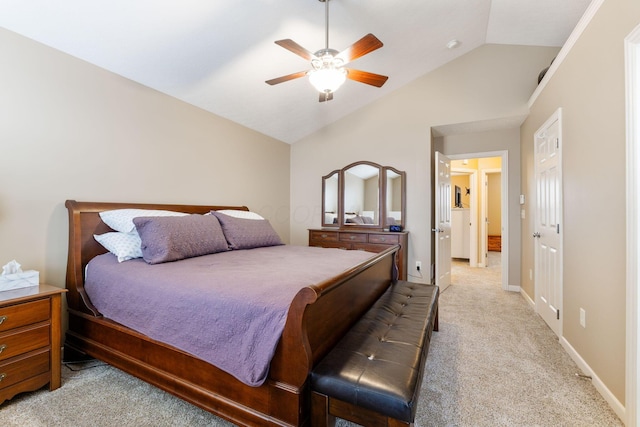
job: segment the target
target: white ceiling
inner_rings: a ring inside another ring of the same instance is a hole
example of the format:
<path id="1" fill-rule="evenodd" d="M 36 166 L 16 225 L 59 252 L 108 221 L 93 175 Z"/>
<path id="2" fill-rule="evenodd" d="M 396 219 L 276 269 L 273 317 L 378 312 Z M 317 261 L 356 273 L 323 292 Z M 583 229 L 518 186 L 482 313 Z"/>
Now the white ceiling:
<path id="1" fill-rule="evenodd" d="M 348 80 L 330 102 L 319 103 L 317 94 L 305 77 L 270 87 L 265 80 L 311 68 L 305 60 L 276 45 L 273 41 L 289 38 L 313 52 L 324 48 L 325 4 L 317 0 L 55 0 L 1 0 L 0 5 L 0 26 L 77 57 L 282 141 L 292 143 L 307 135 L 485 43 L 551 46 L 562 46 L 588 6 L 589 0 L 330 0 L 329 47 L 341 51 L 368 33 L 373 33 L 384 43 L 383 47 L 351 63 L 349 67 L 389 76 L 387 83 L 379 88 Z M 445 46 L 452 38 L 461 41 L 459 48 L 449 50 Z"/>

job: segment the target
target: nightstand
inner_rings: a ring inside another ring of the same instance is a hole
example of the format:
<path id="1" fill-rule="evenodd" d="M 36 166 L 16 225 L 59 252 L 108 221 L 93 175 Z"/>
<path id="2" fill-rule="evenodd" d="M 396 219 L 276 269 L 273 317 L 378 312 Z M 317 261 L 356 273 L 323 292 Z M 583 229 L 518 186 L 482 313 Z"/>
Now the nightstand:
<path id="1" fill-rule="evenodd" d="M 67 290 L 47 285 L 42 285 L 0 292 L 0 404 L 21 392 L 34 391 L 49 383 L 49 390 L 55 390 L 61 386 L 61 296 Z"/>

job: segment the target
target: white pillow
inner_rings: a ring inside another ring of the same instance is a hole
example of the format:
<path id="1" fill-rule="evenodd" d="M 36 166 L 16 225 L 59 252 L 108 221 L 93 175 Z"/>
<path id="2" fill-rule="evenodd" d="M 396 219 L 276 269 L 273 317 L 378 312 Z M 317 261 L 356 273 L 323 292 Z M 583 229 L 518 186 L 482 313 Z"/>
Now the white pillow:
<path id="1" fill-rule="evenodd" d="M 94 235 L 94 239 L 97 241 L 109 251 L 116 256 L 119 262 L 137 258 L 142 258 L 143 256 L 141 248 L 141 239 L 137 232 L 128 233 L 116 232 L 108 232 L 101 235 Z"/>
<path id="2" fill-rule="evenodd" d="M 147 216 L 184 216 L 189 214 L 179 212 L 160 210 L 134 209 L 118 209 L 116 210 L 112 210 L 100 212 L 99 214 L 103 222 L 116 231 L 126 233 L 135 232 L 136 228 L 132 218 Z"/>
<path id="3" fill-rule="evenodd" d="M 258 214 L 254 212 L 247 211 L 241 210 L 219 210 L 215 212 L 217 212 L 233 217 L 237 218 L 246 219 L 260 220 L 264 220 L 264 218 Z"/>

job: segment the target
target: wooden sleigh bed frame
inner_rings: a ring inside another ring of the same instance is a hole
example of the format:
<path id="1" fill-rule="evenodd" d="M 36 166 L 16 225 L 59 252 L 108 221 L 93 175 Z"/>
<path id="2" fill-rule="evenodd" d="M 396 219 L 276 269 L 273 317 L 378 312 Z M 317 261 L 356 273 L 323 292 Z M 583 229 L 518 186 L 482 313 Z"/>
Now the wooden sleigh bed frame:
<path id="1" fill-rule="evenodd" d="M 268 379 L 261 387 L 251 387 L 212 365 L 176 348 L 155 340 L 102 316 L 92 304 L 84 290 L 84 268 L 92 258 L 107 251 L 92 236 L 113 230 L 100 220 L 99 211 L 127 208 L 158 209 L 204 214 L 211 210 L 230 209 L 249 210 L 245 207 L 83 202 L 69 200 L 65 202 L 69 216 L 69 246 L 66 285 L 69 323 L 64 346 L 64 360 L 77 360 L 89 356 L 103 361 L 235 424 L 245 426 L 309 426 L 310 408 L 309 375 L 312 369 L 386 289 L 395 278 L 395 257 L 399 247 L 395 246 L 329 280 L 301 289 L 291 304 L 283 333 L 270 366 Z"/>

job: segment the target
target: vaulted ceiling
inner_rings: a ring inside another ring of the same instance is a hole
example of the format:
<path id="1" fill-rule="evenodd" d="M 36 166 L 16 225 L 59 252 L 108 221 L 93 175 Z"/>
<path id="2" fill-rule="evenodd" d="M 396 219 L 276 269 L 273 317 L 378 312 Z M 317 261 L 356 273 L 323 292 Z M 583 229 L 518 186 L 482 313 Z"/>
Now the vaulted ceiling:
<path id="1" fill-rule="evenodd" d="M 291 39 L 312 52 L 325 48 L 325 2 L 317 0 L 92 0 L 3 0 L 0 4 L 0 26 L 35 40 L 282 141 L 292 143 L 483 44 L 562 46 L 588 6 L 591 0 L 331 0 L 329 4 L 329 47 L 341 51 L 369 32 L 385 43 L 383 47 L 354 61 L 349 67 L 389 76 L 382 89 L 349 80 L 336 92 L 333 101 L 318 103 L 318 94 L 305 77 L 272 86 L 265 84 L 266 80 L 311 68 L 306 60 L 275 44 L 276 40 Z M 446 45 L 453 39 L 460 41 L 458 47 L 450 50 Z"/>

